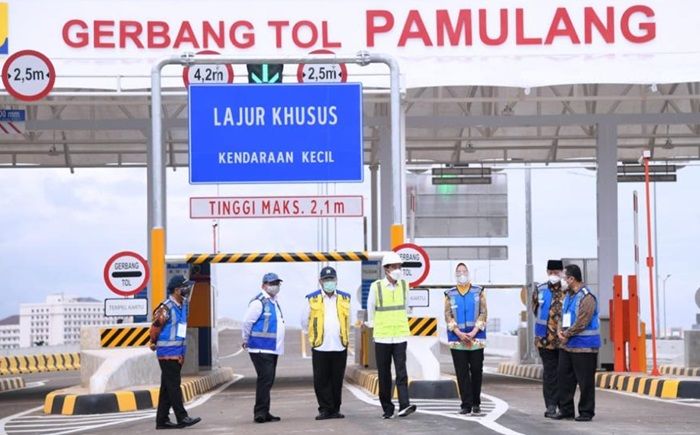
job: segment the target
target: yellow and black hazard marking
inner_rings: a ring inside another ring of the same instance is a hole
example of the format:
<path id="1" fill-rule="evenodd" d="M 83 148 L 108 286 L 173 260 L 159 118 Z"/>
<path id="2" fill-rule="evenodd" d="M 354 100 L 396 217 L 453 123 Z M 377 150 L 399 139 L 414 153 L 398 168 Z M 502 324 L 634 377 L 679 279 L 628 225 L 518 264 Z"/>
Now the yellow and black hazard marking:
<path id="1" fill-rule="evenodd" d="M 410 332 L 412 336 L 437 336 L 437 318 L 431 317 L 409 317 L 409 326 Z"/>
<path id="2" fill-rule="evenodd" d="M 662 365 L 658 367 L 662 374 L 674 375 L 679 376 L 700 376 L 700 367 L 687 367 L 667 365 Z"/>
<path id="3" fill-rule="evenodd" d="M 0 378 L 0 391 L 9 391 L 24 388 L 25 384 L 24 379 L 20 377 L 11 377 L 7 378 Z"/>
<path id="4" fill-rule="evenodd" d="M 143 326 L 137 327 L 118 327 L 100 328 L 100 343 L 102 348 L 133 347 L 146 346 L 149 342 L 149 327 Z"/>
<path id="5" fill-rule="evenodd" d="M 192 264 L 215 263 L 257 263 L 280 262 L 330 262 L 361 261 L 369 259 L 369 253 L 361 251 L 348 251 L 346 252 L 282 252 L 260 253 L 230 253 L 208 254 L 187 254 L 185 257 L 186 262 Z"/>
<path id="6" fill-rule="evenodd" d="M 159 390 L 158 386 L 141 390 L 124 390 L 107 393 L 95 394 L 59 394 L 52 392 L 45 397 L 44 408 L 44 414 L 74 415 L 89 414 L 100 414 L 118 412 L 131 412 L 139 410 L 154 408 L 158 406 Z M 183 379 L 181 386 L 184 402 L 188 402 L 200 395 L 220 385 L 233 379 L 234 375 L 232 368 L 220 368 L 206 375 L 191 379 Z"/>
<path id="7" fill-rule="evenodd" d="M 543 368 L 541 365 L 531 364 L 520 364 L 508 362 L 500 362 L 498 368 L 498 373 L 513 376 L 535 379 L 542 379 L 543 375 Z"/>
<path id="8" fill-rule="evenodd" d="M 80 357 L 79 353 L 61 353 L 59 354 L 48 354 L 26 355 L 0 357 L 0 375 L 12 375 L 56 371 L 80 370 Z"/>

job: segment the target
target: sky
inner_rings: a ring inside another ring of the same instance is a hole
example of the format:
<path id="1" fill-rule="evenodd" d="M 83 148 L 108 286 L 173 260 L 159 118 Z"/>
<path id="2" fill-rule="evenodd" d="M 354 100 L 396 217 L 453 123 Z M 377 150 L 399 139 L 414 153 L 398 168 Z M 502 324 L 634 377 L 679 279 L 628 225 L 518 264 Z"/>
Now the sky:
<path id="1" fill-rule="evenodd" d="M 4 277 L 0 318 L 18 313 L 20 302 L 42 302 L 48 294 L 61 292 L 100 299 L 115 297 L 102 281 L 104 262 L 117 251 L 132 250 L 147 256 L 146 199 L 146 169 L 77 169 L 73 175 L 66 169 L 0 169 L 0 182 L 4 187 L 0 202 L 0 225 L 3 229 L 0 244 L 5 255 L 0 264 L 0 276 Z M 532 172 L 533 252 L 536 280 L 545 281 L 546 260 L 550 258 L 590 258 L 596 255 L 595 171 L 573 167 L 537 169 Z M 700 184 L 700 166 L 689 166 L 679 171 L 677 183 L 660 183 L 657 188 L 657 226 L 659 285 L 666 275 L 667 327 L 691 328 L 699 311 L 693 299 L 700 282 L 697 275 L 700 211 L 697 188 Z M 290 218 L 286 219 L 224 219 L 219 222 L 220 252 L 347 250 L 363 250 L 363 223 L 361 218 L 332 219 L 322 230 L 320 218 Z M 187 169 L 167 170 L 168 186 L 167 237 L 169 254 L 212 251 L 212 220 L 190 220 L 188 200 L 192 196 L 254 196 L 338 194 L 359 194 L 365 197 L 365 214 L 370 212 L 370 189 L 368 172 L 364 183 L 328 185 L 190 185 Z M 289 325 L 298 325 L 304 295 L 316 289 L 319 263 L 284 264 L 222 265 L 215 267 L 218 317 L 241 319 L 248 301 L 259 291 L 261 277 L 266 271 L 276 271 L 284 281 L 279 298 Z M 509 238 L 492 240 L 493 244 L 508 244 L 509 260 L 469 262 L 473 280 L 479 284 L 502 283 L 522 284 L 525 280 L 525 232 L 524 169 L 509 169 L 508 178 Z M 645 229 L 643 184 L 620 184 L 618 188 L 619 208 L 619 262 L 621 274 L 634 274 L 633 245 L 632 190 L 640 191 L 640 230 Z M 499 317 L 507 332 L 518 327 L 518 312 L 525 308 L 519 301 L 519 290 L 487 290 L 490 317 Z M 356 263 L 338 263 L 339 287 L 353 294 L 355 309 L 359 308 L 360 266 Z M 426 284 L 452 284 L 455 261 L 433 262 Z M 641 264 L 641 317 L 649 324 L 649 296 L 646 268 Z M 431 314 L 440 316 L 441 310 L 439 294 L 432 297 Z M 489 243 L 482 239 L 454 239 L 449 244 Z M 646 256 L 646 236 L 640 233 L 642 259 Z"/>

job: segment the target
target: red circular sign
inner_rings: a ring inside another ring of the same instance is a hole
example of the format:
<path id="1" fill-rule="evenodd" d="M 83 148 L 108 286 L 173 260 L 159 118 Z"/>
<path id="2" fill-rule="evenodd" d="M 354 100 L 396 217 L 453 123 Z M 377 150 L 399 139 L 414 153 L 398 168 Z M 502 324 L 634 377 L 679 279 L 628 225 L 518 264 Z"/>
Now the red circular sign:
<path id="1" fill-rule="evenodd" d="M 200 69 L 200 74 L 202 69 L 204 70 L 202 78 L 198 83 L 233 83 L 234 79 L 234 71 L 233 66 L 229 64 L 224 64 L 227 77 L 222 77 L 225 73 L 222 71 L 214 71 L 210 69 L 206 69 L 217 65 L 198 64 L 193 66 L 192 69 Z M 182 78 L 186 87 L 189 87 L 190 83 L 190 78 L 189 76 L 191 68 L 188 66 L 183 68 Z M 195 53 L 198 54 L 210 54 L 217 55 L 221 53 L 211 50 L 205 50 Z"/>
<path id="2" fill-rule="evenodd" d="M 409 283 L 410 287 L 415 287 L 421 284 L 428 276 L 430 269 L 430 261 L 427 252 L 420 246 L 410 243 L 404 243 L 393 248 L 393 251 L 397 253 L 402 258 L 403 264 L 402 268 L 404 272 L 404 277 Z"/>
<path id="3" fill-rule="evenodd" d="M 347 80 L 347 66 L 343 63 L 338 64 L 299 64 L 297 70 L 297 78 L 299 83 L 332 83 L 336 82 L 345 83 Z M 320 49 L 311 52 L 310 54 L 335 54 L 332 50 Z M 322 67 L 325 69 L 317 71 L 313 70 L 309 73 L 308 69 L 312 67 Z"/>
<path id="4" fill-rule="evenodd" d="M 22 50 L 13 54 L 6 59 L 1 72 L 3 85 L 10 95 L 19 100 L 26 101 L 34 101 L 39 100 L 48 95 L 53 88 L 55 81 L 55 69 L 50 59 L 40 52 L 32 50 Z"/>
<path id="5" fill-rule="evenodd" d="M 149 269 L 147 261 L 140 254 L 130 251 L 123 251 L 115 254 L 106 262 L 103 273 L 104 280 L 108 288 L 117 295 L 124 296 L 131 296 L 136 294 L 146 287 L 149 279 Z"/>

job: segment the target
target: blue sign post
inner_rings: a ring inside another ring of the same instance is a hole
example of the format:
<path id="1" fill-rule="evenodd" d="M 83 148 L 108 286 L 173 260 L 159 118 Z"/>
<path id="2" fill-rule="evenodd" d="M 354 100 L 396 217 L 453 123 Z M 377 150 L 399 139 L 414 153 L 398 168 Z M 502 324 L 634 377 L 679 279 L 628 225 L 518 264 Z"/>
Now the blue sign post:
<path id="1" fill-rule="evenodd" d="M 362 90 L 359 83 L 333 84 L 216 85 L 191 85 L 189 91 L 190 183 L 258 183 L 361 182 L 363 178 Z"/>

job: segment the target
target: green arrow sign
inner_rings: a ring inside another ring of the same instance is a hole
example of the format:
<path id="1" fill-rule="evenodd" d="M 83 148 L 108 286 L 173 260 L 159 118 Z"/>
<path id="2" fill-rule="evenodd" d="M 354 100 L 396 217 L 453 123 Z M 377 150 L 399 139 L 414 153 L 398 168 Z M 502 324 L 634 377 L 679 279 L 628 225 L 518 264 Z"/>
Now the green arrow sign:
<path id="1" fill-rule="evenodd" d="M 249 83 L 263 84 L 268 83 L 281 83 L 282 81 L 283 64 L 247 64 Z"/>

